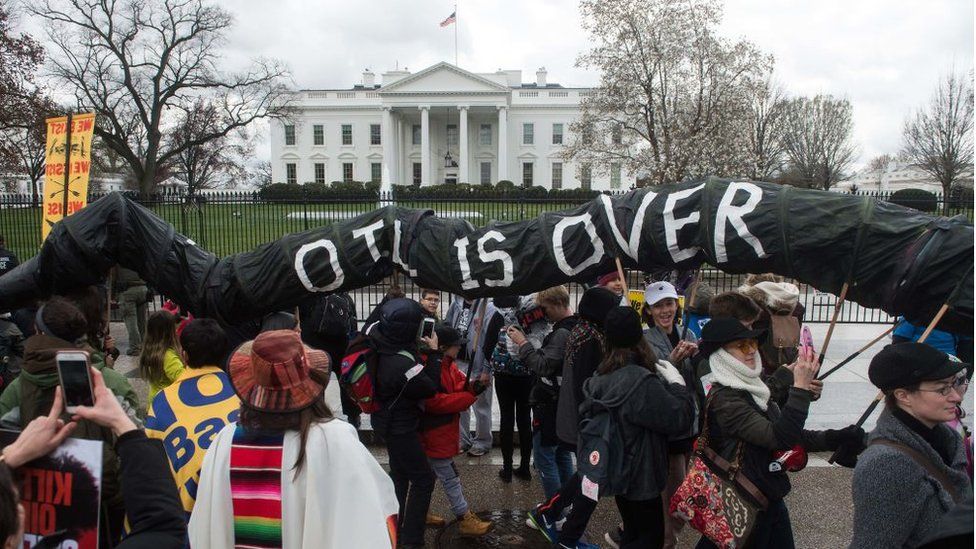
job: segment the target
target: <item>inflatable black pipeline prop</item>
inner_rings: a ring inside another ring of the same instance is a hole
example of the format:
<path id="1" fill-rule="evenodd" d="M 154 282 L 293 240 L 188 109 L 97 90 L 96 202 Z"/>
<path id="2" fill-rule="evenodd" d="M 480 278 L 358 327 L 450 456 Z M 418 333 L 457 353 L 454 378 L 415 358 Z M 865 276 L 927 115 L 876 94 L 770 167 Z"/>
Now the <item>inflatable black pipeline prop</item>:
<path id="1" fill-rule="evenodd" d="M 211 316 L 229 325 L 294 306 L 312 293 L 349 290 L 377 283 L 398 267 L 420 285 L 471 297 L 529 293 L 564 282 L 590 280 L 614 269 L 615 256 L 627 267 L 646 271 L 672 267 L 690 270 L 705 262 L 731 273 L 774 272 L 835 294 L 849 282 L 848 300 L 927 324 L 961 281 L 963 287 L 939 327 L 958 333 L 973 333 L 973 225 L 961 219 L 936 217 L 869 198 L 764 183 L 710 179 L 636 191 L 617 197 L 601 196 L 572 210 L 542 214 L 534 220 L 493 224 L 477 229 L 464 220 L 439 218 L 430 211 L 388 206 L 330 226 L 288 235 L 250 251 L 221 259 L 202 249 L 145 208 L 117 193 L 101 199 L 56 225 L 37 256 L 0 279 L 0 312 L 14 309 L 40 297 L 101 281 L 115 263 L 135 270 L 155 288 L 199 316 Z"/>

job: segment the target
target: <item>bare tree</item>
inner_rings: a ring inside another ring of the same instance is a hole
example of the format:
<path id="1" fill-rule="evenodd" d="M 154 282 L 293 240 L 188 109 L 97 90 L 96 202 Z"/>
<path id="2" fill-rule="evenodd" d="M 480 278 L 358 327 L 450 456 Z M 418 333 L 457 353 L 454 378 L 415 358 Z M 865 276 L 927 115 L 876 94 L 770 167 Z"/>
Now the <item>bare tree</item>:
<path id="1" fill-rule="evenodd" d="M 38 95 L 21 104 L 26 109 L 17 114 L 17 121 L 0 130 L 0 169 L 26 177 L 28 181 L 33 204 L 39 204 L 39 184 L 45 175 L 46 153 L 46 118 L 58 116 L 63 113 L 49 97 Z"/>
<path id="2" fill-rule="evenodd" d="M 581 118 L 570 126 L 574 136 L 564 150 L 563 156 L 580 164 L 590 164 L 593 170 L 606 171 L 613 163 L 656 184 L 707 174 L 731 175 L 749 172 L 748 133 L 749 91 L 771 67 L 772 60 L 747 41 L 730 42 L 716 34 L 722 17 L 720 5 L 706 0 L 634 0 L 624 1 L 582 0 L 580 10 L 593 47 L 578 57 L 576 65 L 601 71 L 600 85 L 581 102 Z M 590 131 L 593 139 L 582 138 Z"/>
<path id="3" fill-rule="evenodd" d="M 95 134 L 127 161 L 142 193 L 151 193 L 164 170 L 184 150 L 226 136 L 256 120 L 279 115 L 287 106 L 287 70 L 277 61 L 260 59 L 244 70 L 235 74 L 222 69 L 221 47 L 232 17 L 219 7 L 200 0 L 43 0 L 27 8 L 46 23 L 50 40 L 52 77 L 74 92 L 78 108 L 97 112 Z M 165 132 L 175 122 L 173 113 L 185 112 L 199 99 L 204 99 L 218 107 L 223 124 L 188 141 L 176 142 L 165 138 Z"/>
<path id="4" fill-rule="evenodd" d="M 953 184 L 972 167 L 974 148 L 972 136 L 973 122 L 973 90 L 971 81 L 950 72 L 939 84 L 929 105 L 919 110 L 905 122 L 903 134 L 903 153 L 906 158 L 940 182 L 943 190 L 943 213 L 948 215 L 949 199 Z"/>
<path id="5" fill-rule="evenodd" d="M 847 177 L 857 155 L 851 136 L 853 127 L 852 106 L 847 99 L 836 99 L 829 95 L 818 95 L 812 98 L 801 97 L 790 100 L 787 105 L 784 145 L 789 164 L 788 172 L 795 182 L 805 186 L 825 190 Z"/>
<path id="6" fill-rule="evenodd" d="M 249 180 L 259 187 L 264 187 L 272 183 L 272 169 L 271 162 L 266 160 L 262 160 L 255 163 L 249 171 Z"/>
<path id="7" fill-rule="evenodd" d="M 251 151 L 250 141 L 246 133 L 242 128 L 230 134 L 216 138 L 191 146 L 182 146 L 198 140 L 199 136 L 215 132 L 217 128 L 227 125 L 216 105 L 197 100 L 181 117 L 175 129 L 169 134 L 173 142 L 173 148 L 179 151 L 174 157 L 173 174 L 177 179 L 186 183 L 188 192 L 192 195 L 196 190 L 217 187 L 228 178 L 242 180 L 247 174 L 245 163 Z"/>
<path id="8" fill-rule="evenodd" d="M 892 162 L 896 161 L 895 156 L 885 153 L 886 154 L 878 155 L 870 160 L 867 165 L 867 170 L 874 171 L 884 172 Z"/>
<path id="9" fill-rule="evenodd" d="M 751 105 L 749 142 L 752 161 L 750 167 L 749 177 L 754 180 L 771 180 L 782 172 L 785 162 L 785 150 L 783 139 L 787 99 L 782 86 L 773 80 L 771 72 L 754 87 Z"/>
<path id="10" fill-rule="evenodd" d="M 33 109 L 33 103 L 41 93 L 40 87 L 35 82 L 35 75 L 43 60 L 44 52 L 40 44 L 27 33 L 15 34 L 15 22 L 10 4 L 5 0 L 0 0 L 0 130 L 15 126 L 21 128 L 30 125 L 29 114 Z"/>

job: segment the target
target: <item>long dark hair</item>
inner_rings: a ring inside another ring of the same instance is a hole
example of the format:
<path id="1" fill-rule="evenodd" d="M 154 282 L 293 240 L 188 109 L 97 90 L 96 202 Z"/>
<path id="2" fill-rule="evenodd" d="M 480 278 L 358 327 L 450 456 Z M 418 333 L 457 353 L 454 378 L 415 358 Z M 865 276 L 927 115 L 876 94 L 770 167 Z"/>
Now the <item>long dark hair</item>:
<path id="1" fill-rule="evenodd" d="M 176 335 L 177 317 L 166 311 L 159 310 L 148 317 L 146 332 L 143 341 L 143 349 L 139 359 L 139 369 L 143 378 L 152 383 L 161 384 L 168 379 L 164 367 L 166 352 L 172 349 L 178 356 L 182 348 Z"/>
<path id="2" fill-rule="evenodd" d="M 598 367 L 598 373 L 602 375 L 610 373 L 630 364 L 634 364 L 655 372 L 654 366 L 658 360 L 653 350 L 645 338 L 642 337 L 634 347 L 620 347 L 610 348 L 607 352 L 603 360 Z"/>
<path id="3" fill-rule="evenodd" d="M 322 397 L 314 401 L 312 405 L 300 410 L 284 413 L 276 413 L 266 412 L 249 407 L 242 402 L 240 413 L 239 422 L 245 429 L 258 432 L 279 433 L 291 430 L 299 431 L 300 437 L 300 448 L 294 467 L 295 479 L 303 467 L 306 455 L 306 445 L 309 430 L 313 423 L 328 421 L 335 417 Z M 309 375 L 316 383 L 325 386 L 328 380 L 329 372 L 323 372 L 319 370 L 310 370 Z"/>

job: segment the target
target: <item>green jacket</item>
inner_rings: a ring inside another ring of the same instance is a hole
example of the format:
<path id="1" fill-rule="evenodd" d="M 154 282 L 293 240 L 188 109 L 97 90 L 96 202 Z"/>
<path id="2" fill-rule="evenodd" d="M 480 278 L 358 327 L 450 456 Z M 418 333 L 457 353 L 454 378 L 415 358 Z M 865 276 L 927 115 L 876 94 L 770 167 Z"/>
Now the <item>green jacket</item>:
<path id="1" fill-rule="evenodd" d="M 31 372 L 26 367 L 17 378 L 7 386 L 0 397 L 0 417 L 21 406 L 21 380 L 26 379 L 41 389 L 54 387 L 59 384 L 57 371 L 53 369 Z M 105 368 L 104 354 L 89 348 L 91 355 L 92 366 L 101 372 L 107 387 L 118 397 L 122 399 L 133 411 L 140 410 L 138 397 L 127 379 L 121 373 L 109 368 Z M 45 335 L 30 338 L 39 337 L 46 338 L 53 343 L 58 342 L 62 344 L 61 348 L 74 348 L 70 343 Z"/>

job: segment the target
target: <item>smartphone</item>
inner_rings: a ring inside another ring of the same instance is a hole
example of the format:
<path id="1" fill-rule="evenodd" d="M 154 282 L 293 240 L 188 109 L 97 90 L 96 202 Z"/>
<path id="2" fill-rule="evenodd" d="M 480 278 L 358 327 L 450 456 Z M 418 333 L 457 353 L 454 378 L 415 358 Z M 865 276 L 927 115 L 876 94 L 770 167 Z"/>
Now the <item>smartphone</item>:
<path id="1" fill-rule="evenodd" d="M 436 322 L 434 318 L 424 318 L 422 322 L 420 338 L 429 338 L 433 336 L 435 323 Z"/>
<path id="2" fill-rule="evenodd" d="M 814 344 L 812 334 L 808 326 L 802 326 L 800 339 L 801 351 L 805 356 L 812 358 L 815 356 Z"/>
<path id="3" fill-rule="evenodd" d="M 66 411 L 73 414 L 78 406 L 94 406 L 94 400 L 89 366 L 90 358 L 87 352 L 79 350 L 65 350 L 56 352 L 56 363 Z"/>

